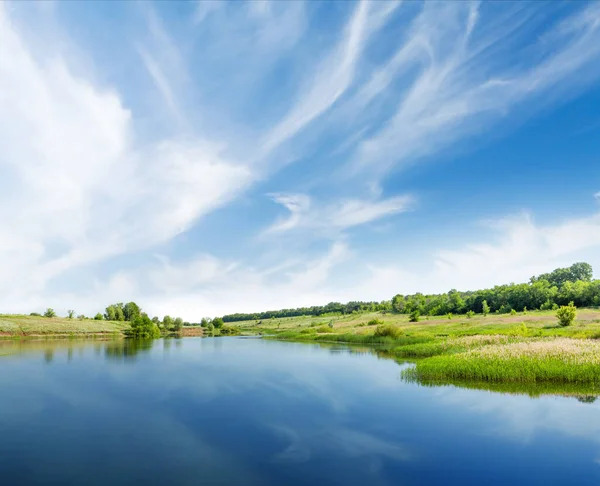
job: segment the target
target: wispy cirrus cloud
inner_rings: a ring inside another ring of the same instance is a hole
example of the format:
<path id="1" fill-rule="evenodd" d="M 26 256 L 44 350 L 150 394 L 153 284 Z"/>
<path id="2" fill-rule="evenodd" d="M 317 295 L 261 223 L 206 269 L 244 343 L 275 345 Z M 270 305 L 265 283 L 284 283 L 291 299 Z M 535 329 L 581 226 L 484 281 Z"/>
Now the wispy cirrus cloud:
<path id="1" fill-rule="evenodd" d="M 304 194 L 271 194 L 273 201 L 284 206 L 290 212 L 289 216 L 276 222 L 266 230 L 266 234 L 280 233 L 296 229 L 314 229 L 329 232 L 334 235 L 343 230 L 375 221 L 395 214 L 399 214 L 411 209 L 414 204 L 414 198 L 408 195 L 379 200 L 342 199 L 328 205 L 313 204 L 310 197 Z"/>
<path id="2" fill-rule="evenodd" d="M 368 170 L 381 175 L 398 164 L 408 164 L 425 155 L 431 155 L 462 138 L 478 133 L 482 128 L 500 120 L 527 101 L 536 101 L 540 105 L 551 102 L 557 103 L 573 95 L 600 75 L 597 60 L 600 56 L 600 9 L 598 4 L 592 4 L 546 29 L 532 49 L 527 52 L 510 53 L 511 37 L 520 38 L 534 13 L 518 11 L 524 21 L 514 15 L 501 15 L 501 23 L 481 14 L 478 4 L 462 2 L 443 5 L 425 4 L 421 13 L 412 21 L 410 33 L 397 52 L 384 67 L 376 70 L 368 83 L 361 88 L 354 102 L 362 106 L 384 95 L 397 104 L 397 109 L 376 133 L 360 142 L 353 162 L 355 169 Z M 385 89 L 406 71 L 410 71 L 412 78 L 389 98 Z M 540 102 L 539 96 L 551 89 L 553 95 Z"/>

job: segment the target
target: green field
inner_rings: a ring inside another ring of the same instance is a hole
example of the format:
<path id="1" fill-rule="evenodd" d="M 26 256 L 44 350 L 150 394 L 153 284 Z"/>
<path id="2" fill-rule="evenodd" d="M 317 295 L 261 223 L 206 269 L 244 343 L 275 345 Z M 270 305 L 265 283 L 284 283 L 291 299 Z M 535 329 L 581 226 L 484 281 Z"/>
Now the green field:
<path id="1" fill-rule="evenodd" d="M 35 316 L 11 315 L 0 315 L 0 338 L 15 337 L 58 336 L 58 337 L 79 336 L 101 336 L 116 335 L 121 336 L 124 330 L 129 328 L 129 322 L 110 321 L 87 319 L 72 319 L 56 317 L 50 318 Z"/>
<path id="2" fill-rule="evenodd" d="M 298 317 L 230 323 L 240 327 L 245 334 L 262 334 L 270 338 L 296 341 L 349 343 L 373 345 L 383 354 L 401 361 L 414 361 L 416 365 L 404 374 L 407 379 L 424 383 L 488 382 L 495 383 L 547 383 L 585 385 L 587 391 L 600 389 L 600 309 L 579 309 L 576 321 L 569 327 L 559 327 L 554 311 L 540 311 L 503 315 L 495 314 L 483 316 L 424 317 L 418 322 L 410 322 L 407 315 L 372 313 L 325 317 Z"/>

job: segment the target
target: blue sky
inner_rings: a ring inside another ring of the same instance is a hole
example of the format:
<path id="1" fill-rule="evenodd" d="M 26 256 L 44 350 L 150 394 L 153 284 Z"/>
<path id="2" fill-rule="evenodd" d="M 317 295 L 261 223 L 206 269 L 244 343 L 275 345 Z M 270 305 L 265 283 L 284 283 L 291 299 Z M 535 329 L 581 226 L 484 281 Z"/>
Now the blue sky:
<path id="1" fill-rule="evenodd" d="M 2 312 L 28 312 L 52 306 L 61 314 L 69 308 L 92 314 L 111 302 L 135 300 L 152 315 L 175 314 L 190 320 L 227 313 L 320 304 L 333 301 L 390 299 L 396 293 L 466 290 L 527 279 L 532 275 L 585 259 L 600 270 L 600 5 L 596 2 L 279 2 L 44 2 L 0 3 L 0 248 Z"/>

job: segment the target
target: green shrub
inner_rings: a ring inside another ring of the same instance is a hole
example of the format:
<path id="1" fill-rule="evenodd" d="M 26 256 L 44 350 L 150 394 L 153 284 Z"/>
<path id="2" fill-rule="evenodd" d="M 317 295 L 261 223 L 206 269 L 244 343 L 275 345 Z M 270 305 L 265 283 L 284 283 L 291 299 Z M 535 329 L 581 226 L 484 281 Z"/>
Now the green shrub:
<path id="1" fill-rule="evenodd" d="M 466 313 L 466 317 L 469 319 L 470 319 L 475 315 L 474 311 L 470 310 Z"/>
<path id="2" fill-rule="evenodd" d="M 47 308 L 47 309 L 44 314 L 44 317 L 51 318 L 55 317 L 56 315 L 55 311 L 51 308 Z"/>
<path id="3" fill-rule="evenodd" d="M 511 315 L 517 315 L 517 313 L 515 309 L 511 309 L 510 314 Z"/>
<path id="4" fill-rule="evenodd" d="M 317 333 L 332 333 L 335 331 L 327 325 L 323 325 L 319 327 L 316 330 Z"/>
<path id="5" fill-rule="evenodd" d="M 383 321 L 382 321 L 378 319 L 373 319 L 369 321 L 368 320 L 367 326 L 371 326 L 383 324 Z"/>
<path id="6" fill-rule="evenodd" d="M 573 302 L 570 302 L 568 306 L 562 306 L 556 311 L 556 316 L 559 322 L 560 326 L 564 327 L 569 326 L 573 323 L 576 317 L 576 308 Z"/>
<path id="7" fill-rule="evenodd" d="M 490 312 L 490 308 L 487 302 L 487 300 L 484 300 L 482 303 L 482 312 L 485 318 Z"/>
<path id="8" fill-rule="evenodd" d="M 447 317 L 450 321 L 453 317 L 453 316 L 452 312 L 449 312 L 447 315 Z"/>
<path id="9" fill-rule="evenodd" d="M 391 324 L 378 324 L 373 336 L 380 337 L 390 337 L 395 339 L 401 336 L 404 332 L 399 328 Z"/>
<path id="10" fill-rule="evenodd" d="M 97 313 L 94 318 L 96 320 L 103 320 L 103 315 L 101 313 Z"/>
<path id="11" fill-rule="evenodd" d="M 43 316 L 41 314 L 36 312 L 32 312 L 31 314 L 30 312 L 30 316 L 41 317 Z"/>
<path id="12" fill-rule="evenodd" d="M 420 318 L 420 312 L 417 310 L 411 311 L 409 321 L 412 322 L 419 322 Z"/>
<path id="13" fill-rule="evenodd" d="M 241 331 L 239 327 L 230 325 L 223 325 L 223 326 L 220 330 L 221 335 L 237 335 L 241 334 Z"/>

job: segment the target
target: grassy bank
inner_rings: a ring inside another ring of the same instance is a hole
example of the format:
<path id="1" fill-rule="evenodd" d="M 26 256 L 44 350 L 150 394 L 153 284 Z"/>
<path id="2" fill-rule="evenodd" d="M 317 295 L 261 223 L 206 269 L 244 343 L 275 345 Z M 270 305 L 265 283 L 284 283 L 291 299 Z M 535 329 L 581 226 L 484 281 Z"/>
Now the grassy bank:
<path id="1" fill-rule="evenodd" d="M 236 323 L 245 333 L 261 333 L 269 338 L 296 341 L 344 343 L 374 346 L 381 353 L 402 361 L 414 361 L 415 367 L 405 372 L 406 379 L 429 383 L 466 381 L 493 383 L 584 384 L 593 391 L 600 385 L 600 309 L 581 309 L 573 326 L 559 327 L 553 311 L 538 311 L 509 315 L 467 316 L 423 319 L 419 322 L 410 322 L 406 315 L 359 314 L 322 319 L 300 317 Z"/>
<path id="2" fill-rule="evenodd" d="M 93 336 L 107 336 L 112 335 L 119 336 L 123 335 L 123 331 L 129 328 L 129 323 L 125 322 L 87 319 L 49 318 L 34 316 L 12 315 L 0 315 L 0 338 L 25 337 L 47 337 L 51 336 L 64 337 L 74 336 L 78 337 Z"/>

